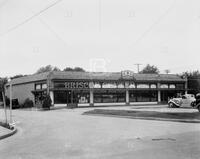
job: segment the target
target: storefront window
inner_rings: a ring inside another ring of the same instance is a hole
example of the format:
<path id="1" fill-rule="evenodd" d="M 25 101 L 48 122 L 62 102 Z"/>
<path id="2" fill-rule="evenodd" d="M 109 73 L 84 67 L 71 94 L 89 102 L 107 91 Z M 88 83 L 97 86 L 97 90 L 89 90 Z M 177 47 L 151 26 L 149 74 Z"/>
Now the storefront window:
<path id="1" fill-rule="evenodd" d="M 173 88 L 174 89 L 175 88 L 175 84 L 171 84 L 170 83 L 169 88 Z"/>
<path id="2" fill-rule="evenodd" d="M 135 88 L 135 83 L 130 83 L 128 87 L 129 88 Z"/>
<path id="3" fill-rule="evenodd" d="M 60 104 L 75 103 L 87 103 L 91 102 L 89 100 L 90 98 L 89 91 L 77 90 L 72 91 L 68 90 L 70 91 L 54 91 L 54 98 L 55 104 Z"/>
<path id="4" fill-rule="evenodd" d="M 45 83 L 43 84 L 42 85 L 42 89 L 46 89 L 47 88 L 47 84 Z"/>
<path id="5" fill-rule="evenodd" d="M 115 82 L 105 82 L 102 84 L 102 88 L 117 88 L 117 86 Z"/>
<path id="6" fill-rule="evenodd" d="M 42 89 L 41 88 L 41 84 L 36 84 L 35 86 L 36 90 Z"/>
<path id="7" fill-rule="evenodd" d="M 97 103 L 112 103 L 121 102 L 125 102 L 125 91 L 120 91 L 108 90 L 110 91 L 106 90 L 108 91 L 98 91 L 94 92 L 94 102 Z"/>
<path id="8" fill-rule="evenodd" d="M 157 91 L 129 91 L 129 101 L 132 102 L 153 102 L 157 101 Z"/>
<path id="9" fill-rule="evenodd" d="M 157 86 L 156 84 L 152 84 L 151 83 L 150 88 L 154 89 L 158 87 Z"/>
<path id="10" fill-rule="evenodd" d="M 176 84 L 176 89 L 184 89 L 184 84 Z"/>
<path id="11" fill-rule="evenodd" d="M 161 83 L 160 88 L 168 88 L 168 84 L 162 84 Z"/>
<path id="12" fill-rule="evenodd" d="M 101 86 L 100 82 L 94 82 L 94 88 L 101 88 Z"/>
<path id="13" fill-rule="evenodd" d="M 149 88 L 149 84 L 137 84 L 137 88 Z"/>
<path id="14" fill-rule="evenodd" d="M 117 86 L 117 88 L 124 88 L 124 86 L 125 88 L 124 83 L 118 83 Z"/>
<path id="15" fill-rule="evenodd" d="M 54 100 L 55 104 L 66 104 L 68 100 L 67 99 L 68 95 L 67 97 L 67 92 L 65 91 L 54 91 Z"/>
<path id="16" fill-rule="evenodd" d="M 75 98 L 77 98 L 77 102 L 80 103 L 89 103 L 90 101 L 90 96 L 89 91 L 84 90 L 86 91 L 80 90 L 82 91 L 77 91 L 73 92 L 75 93 Z"/>

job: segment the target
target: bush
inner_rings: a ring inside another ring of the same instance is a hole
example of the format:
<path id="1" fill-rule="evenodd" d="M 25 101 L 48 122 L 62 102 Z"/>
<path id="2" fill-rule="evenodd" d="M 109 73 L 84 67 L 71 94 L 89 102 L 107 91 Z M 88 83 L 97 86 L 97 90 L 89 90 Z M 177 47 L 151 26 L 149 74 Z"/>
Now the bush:
<path id="1" fill-rule="evenodd" d="M 33 101 L 28 98 L 24 101 L 24 102 L 22 106 L 24 108 L 30 108 L 34 106 L 34 105 Z"/>
<path id="2" fill-rule="evenodd" d="M 44 109 L 50 109 L 50 107 L 52 103 L 52 101 L 49 95 L 48 95 L 44 98 L 42 106 Z"/>

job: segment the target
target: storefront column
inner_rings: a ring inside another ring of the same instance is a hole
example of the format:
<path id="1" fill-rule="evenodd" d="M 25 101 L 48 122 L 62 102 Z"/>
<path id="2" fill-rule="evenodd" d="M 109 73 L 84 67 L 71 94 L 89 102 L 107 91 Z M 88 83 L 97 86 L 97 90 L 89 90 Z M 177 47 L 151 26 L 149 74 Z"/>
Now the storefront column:
<path id="1" fill-rule="evenodd" d="M 188 83 L 186 78 L 185 85 L 185 94 L 189 93 L 187 91 L 188 87 Z"/>
<path id="2" fill-rule="evenodd" d="M 94 106 L 94 97 L 93 90 L 90 90 L 90 106 Z"/>
<path id="3" fill-rule="evenodd" d="M 52 105 L 54 105 L 54 92 L 52 91 L 50 91 L 50 97 L 52 101 Z"/>
<path id="4" fill-rule="evenodd" d="M 129 90 L 126 90 L 126 105 L 127 105 L 131 104 L 129 102 Z"/>
<path id="5" fill-rule="evenodd" d="M 161 92 L 162 91 L 158 90 L 158 103 L 162 102 L 161 101 Z"/>
<path id="6" fill-rule="evenodd" d="M 158 103 L 162 102 L 161 101 L 161 92 L 162 91 L 158 90 L 158 98 L 157 96 L 158 100 Z M 157 89 L 160 89 L 160 83 L 157 83 Z"/>

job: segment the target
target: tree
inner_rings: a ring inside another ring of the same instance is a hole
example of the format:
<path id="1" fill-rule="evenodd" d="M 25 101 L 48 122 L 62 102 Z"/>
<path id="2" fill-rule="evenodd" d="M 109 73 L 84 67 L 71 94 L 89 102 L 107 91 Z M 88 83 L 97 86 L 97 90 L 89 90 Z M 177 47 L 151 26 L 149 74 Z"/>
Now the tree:
<path id="1" fill-rule="evenodd" d="M 10 78 L 12 79 L 19 78 L 27 75 L 18 74 L 20 75 L 16 75 L 12 77 Z"/>
<path id="2" fill-rule="evenodd" d="M 49 65 L 42 67 L 37 70 L 36 74 L 37 74 L 45 72 L 55 71 L 59 71 L 61 70 L 57 67 L 51 66 L 52 65 Z"/>
<path id="3" fill-rule="evenodd" d="M 74 71 L 80 72 L 84 72 L 86 71 L 82 68 L 80 67 L 76 67 L 75 66 Z"/>
<path id="4" fill-rule="evenodd" d="M 140 73 L 153 74 L 158 74 L 159 72 L 159 70 L 156 66 L 148 64 L 142 69 L 144 70 L 140 71 Z"/>
<path id="5" fill-rule="evenodd" d="M 84 72 L 86 71 L 82 68 L 80 67 L 70 68 L 72 67 L 67 67 L 62 71 L 69 71 L 80 72 Z"/>
<path id="6" fill-rule="evenodd" d="M 194 94 L 196 94 L 200 92 L 200 73 L 197 69 L 196 71 L 192 71 L 188 72 L 189 71 L 184 72 L 181 74 L 179 75 L 183 78 L 184 78 L 186 77 L 188 81 L 188 87 L 189 91 L 187 92 Z"/>
<path id="7" fill-rule="evenodd" d="M 167 74 L 171 73 L 170 72 L 170 71 L 171 70 L 167 69 L 163 71 Z"/>
<path id="8" fill-rule="evenodd" d="M 73 68 L 69 67 L 67 67 L 62 71 L 73 71 Z"/>

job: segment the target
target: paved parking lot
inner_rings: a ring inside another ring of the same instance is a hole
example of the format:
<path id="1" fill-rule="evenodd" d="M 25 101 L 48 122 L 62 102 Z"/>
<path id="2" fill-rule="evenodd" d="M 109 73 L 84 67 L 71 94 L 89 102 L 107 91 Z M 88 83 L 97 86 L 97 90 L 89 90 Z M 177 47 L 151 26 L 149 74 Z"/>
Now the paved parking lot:
<path id="1" fill-rule="evenodd" d="M 0 151 L 1 157 L 5 159 L 28 158 L 83 158 L 87 159 L 92 158 L 149 158 L 155 159 L 156 158 L 168 159 L 187 158 L 199 158 L 200 154 L 200 124 L 194 123 L 184 123 L 160 121 L 141 120 L 131 119 L 94 116 L 90 116 L 82 115 L 82 113 L 93 108 L 83 108 L 79 109 L 62 109 L 50 111 L 38 111 L 16 110 L 13 111 L 13 117 L 19 130 L 18 133 L 11 137 L 0 141 Z M 168 108 L 158 108 L 154 108 L 146 107 L 145 110 L 156 109 L 164 110 Z M 130 107 L 115 107 L 112 109 L 133 109 Z M 3 111 L 0 109 L 0 116 L 3 117 Z M 143 107 L 135 107 L 135 109 L 139 110 Z M 187 110 L 191 112 L 196 110 Z"/>

